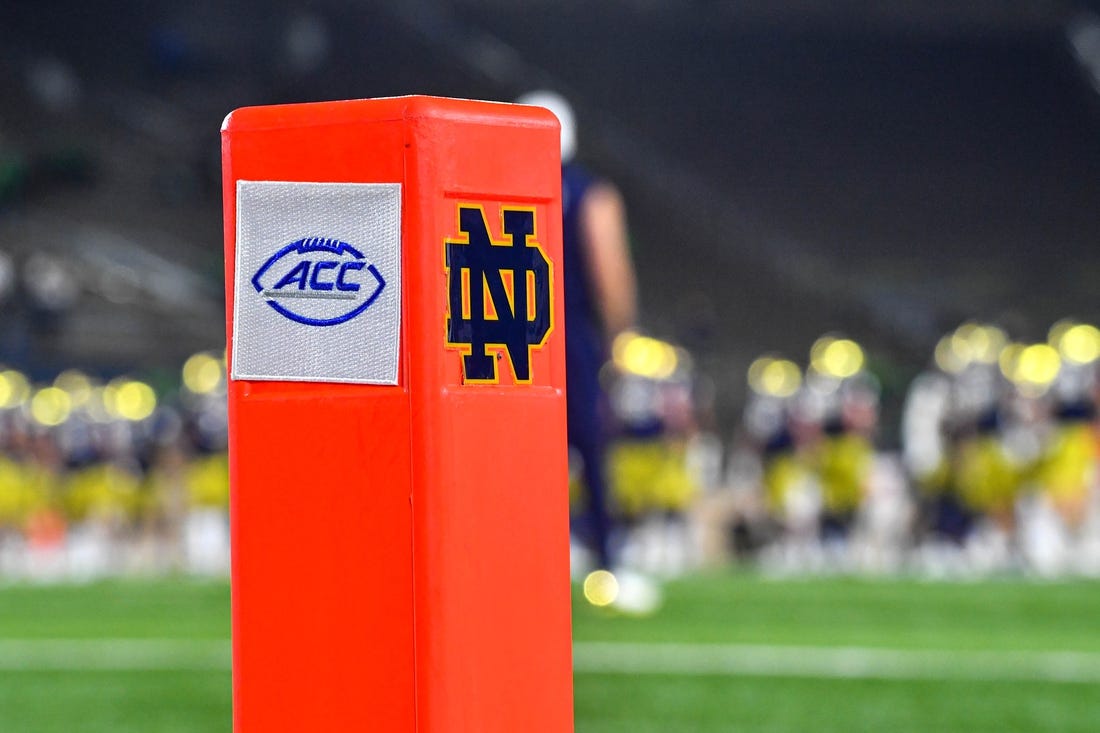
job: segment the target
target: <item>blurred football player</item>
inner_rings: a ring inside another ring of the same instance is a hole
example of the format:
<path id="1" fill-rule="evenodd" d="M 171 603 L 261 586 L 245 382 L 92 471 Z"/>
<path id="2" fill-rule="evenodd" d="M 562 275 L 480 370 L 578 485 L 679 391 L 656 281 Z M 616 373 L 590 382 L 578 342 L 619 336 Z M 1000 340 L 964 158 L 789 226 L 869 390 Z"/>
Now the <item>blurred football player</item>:
<path id="1" fill-rule="evenodd" d="M 616 359 L 606 372 L 614 415 L 617 421 L 617 437 L 609 453 L 609 484 L 618 518 L 622 520 L 620 562 L 631 567 L 669 577 L 678 576 L 694 560 L 695 550 L 692 530 L 685 514 L 699 490 L 687 462 L 688 441 L 696 431 L 691 385 L 691 361 L 687 352 L 655 339 L 625 333 L 615 344 Z M 659 374 L 636 369 L 648 360 L 633 364 L 624 355 L 640 351 L 631 347 L 630 342 L 650 344 L 667 355 L 676 354 L 675 368 Z"/>
<path id="2" fill-rule="evenodd" d="M 628 247 L 626 218 L 622 196 L 610 182 L 593 176 L 573 160 L 576 149 L 576 135 L 573 111 L 564 98 L 554 92 L 535 91 L 518 98 L 517 103 L 541 106 L 553 112 L 561 123 L 563 238 L 562 274 L 565 297 L 568 442 L 583 463 L 583 479 L 588 495 L 583 520 L 597 564 L 605 569 L 613 566 L 605 459 L 607 439 L 606 398 L 600 386 L 599 371 L 607 359 L 610 343 L 617 334 L 633 326 L 636 318 L 636 281 Z"/>
<path id="3" fill-rule="evenodd" d="M 826 416 L 822 428 L 823 437 L 817 451 L 817 467 L 822 488 L 824 509 L 821 519 L 822 536 L 827 540 L 847 538 L 866 492 L 874 456 L 874 451 L 871 437 L 877 422 L 877 386 L 866 372 L 860 372 L 857 376 L 844 380 L 836 389 L 837 402 Z"/>
<path id="4" fill-rule="evenodd" d="M 1064 362 L 1052 390 L 1053 403 L 1041 454 L 1035 462 L 1032 474 L 1034 494 L 1024 498 L 1021 526 L 1021 542 L 1031 570 L 1045 576 L 1060 575 L 1072 569 L 1094 575 L 1100 565 L 1096 533 L 1096 492 L 1100 462 L 1100 450 L 1097 444 L 1095 392 L 1095 365 Z"/>

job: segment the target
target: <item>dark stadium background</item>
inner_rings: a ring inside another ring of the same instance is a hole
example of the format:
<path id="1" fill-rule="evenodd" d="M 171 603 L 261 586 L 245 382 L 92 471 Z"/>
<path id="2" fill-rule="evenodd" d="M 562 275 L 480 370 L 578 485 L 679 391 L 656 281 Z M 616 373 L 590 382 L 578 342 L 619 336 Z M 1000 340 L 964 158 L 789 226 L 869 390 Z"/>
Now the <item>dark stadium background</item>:
<path id="1" fill-rule="evenodd" d="M 717 389 L 720 425 L 731 428 L 744 393 L 744 368 L 760 352 L 775 350 L 802 360 L 814 337 L 835 328 L 865 343 L 884 386 L 886 439 L 907 380 L 926 363 L 938 336 L 967 318 L 997 319 L 1019 338 L 1038 340 L 1059 316 L 1097 320 L 1100 273 L 1100 95 L 1069 38 L 1096 4 L 1047 0 L 1024 2 L 737 2 L 425 0 L 401 2 L 15 2 L 0 4 L 0 246 L 20 267 L 40 251 L 66 262 L 80 291 L 56 305 L 9 295 L 0 324 L 0 349 L 42 379 L 72 365 L 108 376 L 136 368 L 173 375 L 186 355 L 223 342 L 219 122 L 228 111 L 242 105 L 420 93 L 507 100 L 532 87 L 554 87 L 575 101 L 581 124 L 581 158 L 620 183 L 628 201 L 647 329 L 689 346 Z"/>

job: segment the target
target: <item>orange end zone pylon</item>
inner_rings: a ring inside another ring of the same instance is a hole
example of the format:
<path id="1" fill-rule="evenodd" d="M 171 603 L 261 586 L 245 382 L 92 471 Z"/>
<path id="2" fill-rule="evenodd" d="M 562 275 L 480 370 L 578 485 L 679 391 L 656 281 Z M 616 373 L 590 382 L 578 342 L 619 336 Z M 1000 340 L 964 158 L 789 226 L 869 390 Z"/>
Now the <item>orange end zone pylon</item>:
<path id="1" fill-rule="evenodd" d="M 242 108 L 225 119 L 223 141 L 233 560 L 234 729 L 239 733 L 346 731 L 441 733 L 560 733 L 573 730 L 568 565 L 559 137 L 557 120 L 540 108 L 425 97 Z"/>

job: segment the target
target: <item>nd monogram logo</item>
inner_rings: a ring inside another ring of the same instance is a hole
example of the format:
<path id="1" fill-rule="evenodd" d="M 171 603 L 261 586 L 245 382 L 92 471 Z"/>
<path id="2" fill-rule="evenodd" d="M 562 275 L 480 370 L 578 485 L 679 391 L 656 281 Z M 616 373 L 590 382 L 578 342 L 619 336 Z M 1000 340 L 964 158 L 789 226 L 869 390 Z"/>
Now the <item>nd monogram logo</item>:
<path id="1" fill-rule="evenodd" d="M 553 267 L 536 240 L 535 210 L 531 208 L 500 206 L 502 241 L 493 241 L 483 207 L 461 203 L 458 207 L 458 238 L 445 241 L 445 264 L 448 274 L 449 315 L 447 319 L 446 346 L 462 351 L 463 377 L 464 383 L 499 383 L 497 359 L 507 360 L 516 383 L 531 383 L 531 352 L 544 346 L 553 326 L 552 287 Z"/>

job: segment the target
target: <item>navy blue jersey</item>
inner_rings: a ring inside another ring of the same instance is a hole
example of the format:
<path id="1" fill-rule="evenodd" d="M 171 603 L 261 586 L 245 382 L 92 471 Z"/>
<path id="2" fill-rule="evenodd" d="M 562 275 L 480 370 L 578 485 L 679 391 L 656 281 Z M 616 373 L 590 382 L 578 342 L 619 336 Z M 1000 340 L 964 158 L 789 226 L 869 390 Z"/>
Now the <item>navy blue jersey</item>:
<path id="1" fill-rule="evenodd" d="M 565 303 L 567 394 L 567 419 L 569 443 L 580 455 L 584 462 L 583 472 L 588 498 L 583 516 L 575 518 L 574 531 L 589 536 L 601 567 L 611 567 L 610 534 L 610 517 L 607 510 L 607 494 L 604 460 L 605 449 L 604 398 L 600 387 L 599 372 L 606 358 L 603 328 L 592 287 L 581 227 L 581 204 L 594 180 L 581 166 L 570 163 L 562 168 L 563 242 L 562 271 Z"/>
<path id="2" fill-rule="evenodd" d="M 598 379 L 594 380 L 605 358 L 601 320 L 597 310 L 583 244 L 580 217 L 581 203 L 595 179 L 576 163 L 568 163 L 562 168 L 563 244 L 563 283 L 565 299 L 567 375 L 571 391 L 575 386 L 578 398 L 594 399 L 595 393 L 591 390 L 598 387 Z"/>

